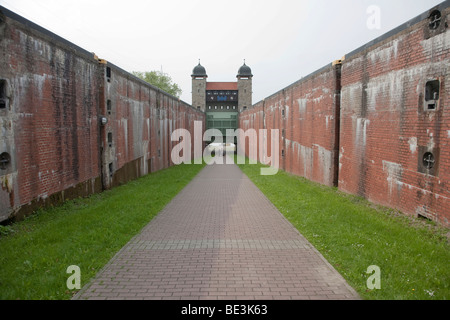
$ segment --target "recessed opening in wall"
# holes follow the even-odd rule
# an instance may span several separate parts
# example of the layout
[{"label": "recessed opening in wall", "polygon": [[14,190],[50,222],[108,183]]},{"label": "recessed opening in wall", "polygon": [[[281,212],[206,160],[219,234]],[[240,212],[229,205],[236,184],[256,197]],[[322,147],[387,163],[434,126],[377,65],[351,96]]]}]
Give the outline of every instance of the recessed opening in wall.
[{"label": "recessed opening in wall", "polygon": [[113,170],[113,163],[109,163],[109,175],[112,179],[114,171]]},{"label": "recessed opening in wall", "polygon": [[283,148],[281,153],[282,157],[286,156],[285,155],[285,151]]},{"label": "recessed opening in wall", "polygon": [[111,132],[109,132],[108,135],[108,143],[109,147],[112,147],[113,141],[113,136]]},{"label": "recessed opening in wall", "polygon": [[159,148],[158,151],[158,157],[161,157],[161,152]]},{"label": "recessed opening in wall", "polygon": [[418,215],[417,213],[417,218],[422,220],[431,222],[433,220],[428,217],[419,213]]},{"label": "recessed opening in wall", "polygon": [[107,100],[107,111],[108,115],[111,115],[112,111],[112,104],[111,100]]},{"label": "recessed opening in wall", "polygon": [[426,83],[425,92],[425,110],[436,110],[438,105],[438,102],[440,94],[440,81],[438,80],[431,80],[433,81],[429,81]]},{"label": "recessed opening in wall", "polygon": [[423,156],[423,163],[424,167],[428,169],[429,170],[433,169],[434,166],[436,161],[434,156],[433,153],[429,152],[426,152]]},{"label": "recessed opening in wall", "polygon": [[8,167],[11,161],[11,157],[10,156],[7,152],[4,152],[0,154],[0,170],[6,170]]},{"label": "recessed opening in wall", "polygon": [[7,96],[6,90],[6,86],[7,84],[5,80],[0,80],[0,109],[7,109],[9,100]]},{"label": "recessed opening in wall", "polygon": [[108,82],[110,82],[111,78],[111,69],[110,67],[106,67],[106,77]]},{"label": "recessed opening in wall", "polygon": [[439,10],[435,10],[430,14],[429,19],[429,28],[433,30],[436,30],[440,25],[442,17],[441,13]]}]

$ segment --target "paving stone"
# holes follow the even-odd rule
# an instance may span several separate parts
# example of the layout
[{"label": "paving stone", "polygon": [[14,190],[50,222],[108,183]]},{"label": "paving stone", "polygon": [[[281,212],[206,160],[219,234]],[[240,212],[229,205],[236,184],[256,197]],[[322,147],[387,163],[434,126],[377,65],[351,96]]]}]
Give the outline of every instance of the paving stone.
[{"label": "paving stone", "polygon": [[92,281],[83,287],[73,299],[193,299],[211,300],[256,299],[360,299],[358,295],[341,276],[320,254],[284,217],[251,181],[233,164],[206,166],[169,204],[100,271]]}]

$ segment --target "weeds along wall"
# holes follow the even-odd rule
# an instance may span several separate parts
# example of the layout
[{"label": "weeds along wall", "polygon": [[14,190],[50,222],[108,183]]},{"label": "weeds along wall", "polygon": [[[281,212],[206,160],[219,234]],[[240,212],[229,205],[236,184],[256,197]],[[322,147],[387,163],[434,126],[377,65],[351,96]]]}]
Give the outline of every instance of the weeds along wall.
[{"label": "weeds along wall", "polygon": [[144,82],[116,66],[109,63],[0,6],[0,221],[10,218],[19,219],[42,206],[59,203],[65,200],[98,192],[172,165],[170,158],[172,143],[170,137],[172,131],[178,128],[187,128],[193,135],[194,121],[204,121],[204,114],[176,98]]},{"label": "weeds along wall", "polygon": [[[450,227],[450,77],[450,33],[447,28],[450,17],[450,1],[446,1],[379,38],[346,55],[343,59],[323,68],[265,99],[239,115],[241,128],[253,128],[280,129],[280,168],[292,173],[326,185],[338,187],[342,191],[361,196],[375,203],[398,209],[407,215],[424,217]],[[271,153],[269,143],[265,152]]]}]

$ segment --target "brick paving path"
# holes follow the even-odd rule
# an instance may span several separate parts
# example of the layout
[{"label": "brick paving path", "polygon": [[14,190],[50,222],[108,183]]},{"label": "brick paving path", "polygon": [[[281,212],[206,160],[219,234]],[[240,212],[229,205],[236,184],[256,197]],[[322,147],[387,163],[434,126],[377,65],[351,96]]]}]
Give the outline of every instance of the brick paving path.
[{"label": "brick paving path", "polygon": [[247,177],[233,164],[208,166],[184,189],[135,237],[107,264],[99,274],[76,295],[73,299],[202,299],[222,300],[323,299],[359,299],[358,295],[317,251],[282,215]]}]

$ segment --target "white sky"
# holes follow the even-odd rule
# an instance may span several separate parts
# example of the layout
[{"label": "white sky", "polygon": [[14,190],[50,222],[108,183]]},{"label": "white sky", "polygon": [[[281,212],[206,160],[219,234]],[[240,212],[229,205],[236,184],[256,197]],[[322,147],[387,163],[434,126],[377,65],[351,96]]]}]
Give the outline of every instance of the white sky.
[{"label": "white sky", "polygon": [[[72,0],[0,0],[1,5],[70,41],[128,71],[141,71],[162,70],[170,75],[183,89],[182,100],[191,104],[191,72],[200,59],[208,74],[208,81],[236,81],[236,74],[244,59],[253,72],[253,103],[257,102],[383,34],[439,4],[444,0],[228,0]],[[373,19],[373,12],[366,11],[373,4],[380,9],[380,28],[368,28],[367,21]]]}]

